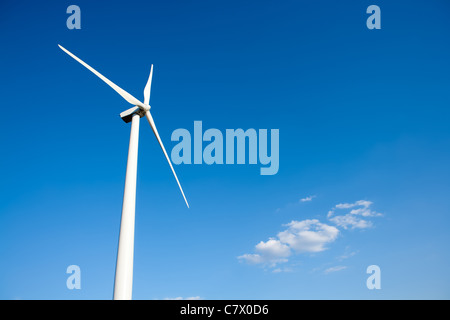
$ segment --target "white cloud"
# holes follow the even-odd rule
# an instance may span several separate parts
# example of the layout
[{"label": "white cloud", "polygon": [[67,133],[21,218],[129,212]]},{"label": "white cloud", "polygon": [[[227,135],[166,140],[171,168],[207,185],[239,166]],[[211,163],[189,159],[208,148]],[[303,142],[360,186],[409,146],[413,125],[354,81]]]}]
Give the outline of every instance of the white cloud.
[{"label": "white cloud", "polygon": [[277,268],[272,271],[274,273],[291,272],[292,272],[292,269],[290,268]]},{"label": "white cloud", "polygon": [[272,267],[280,263],[287,262],[293,251],[297,253],[310,253],[324,251],[326,244],[332,242],[337,238],[339,231],[336,227],[324,224],[315,219],[311,220],[293,221],[286,225],[289,228],[277,234],[279,239],[271,238],[267,242],[260,241],[255,247],[256,254],[245,254],[238,257],[239,260],[244,261],[250,264],[267,264]]},{"label": "white cloud", "polygon": [[335,267],[331,267],[325,270],[324,271],[325,274],[329,274],[330,273],[339,271],[347,269],[347,266],[333,266]]},{"label": "white cloud", "polygon": [[302,202],[306,202],[313,201],[311,200],[317,196],[313,195],[312,196],[304,197],[306,198],[302,198],[298,201]]},{"label": "white cloud", "polygon": [[238,259],[243,260],[250,264],[269,264],[274,267],[278,263],[286,262],[288,257],[291,255],[291,251],[288,245],[282,243],[278,240],[271,238],[266,242],[262,241],[255,246],[255,250],[259,253],[251,254],[245,254],[238,257]]},{"label": "white cloud", "polygon": [[336,208],[343,209],[351,208],[357,206],[361,206],[368,207],[373,203],[370,201],[364,200],[360,200],[353,203],[344,203],[338,204],[334,207]]},{"label": "white cloud", "polygon": [[280,241],[289,245],[294,250],[299,253],[308,252],[319,252],[325,250],[325,244],[332,242],[337,238],[339,231],[336,227],[327,225],[319,222],[316,218],[311,220],[293,221],[287,225],[288,229],[278,234]]},{"label": "white cloud", "polygon": [[274,273],[281,273],[282,271],[282,269],[281,268],[277,268],[272,271]]},{"label": "white cloud", "polygon": [[358,229],[363,229],[372,227],[372,222],[359,218],[350,214],[345,214],[347,215],[340,216],[336,216],[329,219],[331,221],[336,224],[336,225],[345,229],[348,229],[349,227],[353,229],[360,228]]},{"label": "white cloud", "polygon": [[287,257],[291,254],[288,246],[282,243],[278,240],[272,238],[265,242],[262,241],[255,246],[256,250],[264,256],[271,258],[282,258]]},{"label": "white cloud", "polygon": [[344,261],[342,260],[348,259],[352,257],[357,254],[357,251],[351,251],[353,252],[346,253],[342,255],[337,258],[340,261]]},{"label": "white cloud", "polygon": [[[330,221],[336,224],[336,225],[345,229],[349,228],[354,229],[358,228],[360,229],[369,228],[373,226],[373,222],[360,218],[365,216],[365,218],[382,216],[382,214],[372,210],[369,208],[373,203],[370,201],[364,200],[360,200],[353,203],[342,203],[338,204],[328,212],[327,217]],[[336,209],[351,209],[347,214],[343,215],[335,215]]]},{"label": "white cloud", "polygon": [[248,263],[249,264],[259,264],[264,262],[262,257],[258,254],[243,254],[243,255],[236,257],[240,260],[242,260]]},{"label": "white cloud", "polygon": [[[328,249],[327,245],[332,243],[338,238],[341,229],[365,229],[374,226],[370,218],[382,216],[382,214],[372,210],[371,207],[373,203],[367,200],[359,200],[353,203],[340,203],[331,208],[327,214],[327,219],[335,225],[331,225],[320,222],[318,219],[294,220],[287,224],[283,225],[286,229],[278,233],[276,237],[270,238],[266,242],[260,241],[255,247],[255,252],[241,255],[236,257],[241,261],[251,264],[259,264],[273,268],[272,272],[277,273],[291,270],[287,267],[281,268],[278,264],[288,262],[292,255],[306,253],[317,253]],[[345,266],[338,266],[325,270],[325,274],[345,269]],[[340,257],[341,261],[356,254],[356,251]],[[299,200],[301,202],[309,201],[316,196],[311,196]]]}]

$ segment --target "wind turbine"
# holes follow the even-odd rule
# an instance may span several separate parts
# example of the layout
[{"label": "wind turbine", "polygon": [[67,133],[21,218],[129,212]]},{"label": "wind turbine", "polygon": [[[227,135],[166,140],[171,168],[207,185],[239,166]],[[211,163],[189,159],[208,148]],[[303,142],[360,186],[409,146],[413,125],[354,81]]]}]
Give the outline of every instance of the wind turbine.
[{"label": "wind turbine", "polygon": [[60,45],[58,45],[61,49],[96,75],[111,87],[128,102],[135,106],[119,114],[126,123],[131,122],[131,129],[129,146],[123,202],[116,269],[114,289],[114,300],[130,300],[132,296],[133,264],[134,246],[135,211],[138,144],[140,118],[144,116],[146,117],[167,160],[179,187],[188,208],[190,208],[180,183],[160,137],[151,114],[149,104],[152,78],[153,74],[153,63],[151,66],[150,74],[146,85],[144,89],[144,101],[143,103],[105,77],[90,66]]}]

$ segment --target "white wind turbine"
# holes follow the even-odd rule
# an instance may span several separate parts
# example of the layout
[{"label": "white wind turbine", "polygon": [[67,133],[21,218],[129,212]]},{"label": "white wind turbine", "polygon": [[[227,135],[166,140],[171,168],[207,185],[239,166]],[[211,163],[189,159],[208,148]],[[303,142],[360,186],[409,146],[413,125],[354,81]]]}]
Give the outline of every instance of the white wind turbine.
[{"label": "white wind turbine", "polygon": [[131,122],[131,130],[126,173],[119,241],[116,269],[114,289],[114,300],[130,300],[132,296],[133,265],[134,245],[135,211],[138,144],[140,118],[145,115],[162,149],[180,189],[187,206],[189,209],[189,205],[171,162],[159,135],[150,111],[149,101],[153,71],[153,64],[151,67],[149,78],[144,90],[144,104],[109,80],[87,64],[60,45],[58,45],[61,49],[88,69],[96,75],[111,87],[128,102],[135,106],[119,114],[126,123]]}]

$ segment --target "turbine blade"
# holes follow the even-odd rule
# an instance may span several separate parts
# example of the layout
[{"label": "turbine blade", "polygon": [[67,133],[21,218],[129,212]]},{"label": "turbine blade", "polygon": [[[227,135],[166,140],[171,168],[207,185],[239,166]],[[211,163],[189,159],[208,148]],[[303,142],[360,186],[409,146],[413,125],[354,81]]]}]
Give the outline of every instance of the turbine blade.
[{"label": "turbine blade", "polygon": [[60,45],[58,44],[59,47],[70,56],[80,63],[96,75],[106,83],[112,88],[128,102],[133,105],[136,105],[141,107],[145,107],[142,103],[130,94],[121,88],[105,77],[86,63],[77,57],[66,49]]},{"label": "turbine blade", "polygon": [[170,159],[161,140],[161,139],[157,130],[153,119],[149,111],[147,111],[145,115],[161,147],[168,162],[182,194],[187,206],[189,209],[189,205],[177,176],[173,167]]},{"label": "turbine blade", "polygon": [[144,89],[144,104],[149,104],[150,97],[151,87],[153,72],[153,65],[152,63],[150,73],[147,84],[146,85]]}]

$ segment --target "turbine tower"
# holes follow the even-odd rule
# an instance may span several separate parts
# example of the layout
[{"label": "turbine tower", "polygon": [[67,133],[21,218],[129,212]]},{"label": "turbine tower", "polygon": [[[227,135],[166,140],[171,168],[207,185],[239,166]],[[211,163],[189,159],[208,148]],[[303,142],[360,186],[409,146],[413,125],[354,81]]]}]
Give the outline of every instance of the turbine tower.
[{"label": "turbine tower", "polygon": [[128,102],[135,106],[119,114],[126,123],[131,122],[131,129],[125,183],[118,249],[114,289],[114,300],[131,300],[132,296],[133,267],[134,247],[135,211],[138,147],[140,118],[144,116],[146,117],[166,158],[175,178],[188,208],[190,208],[177,176],[160,137],[150,111],[150,106],[149,104],[152,78],[153,74],[153,65],[151,65],[150,74],[146,85],[144,89],[144,101],[143,103],[105,77],[90,66],[60,45],[58,45],[61,49],[96,75],[111,87]]}]

